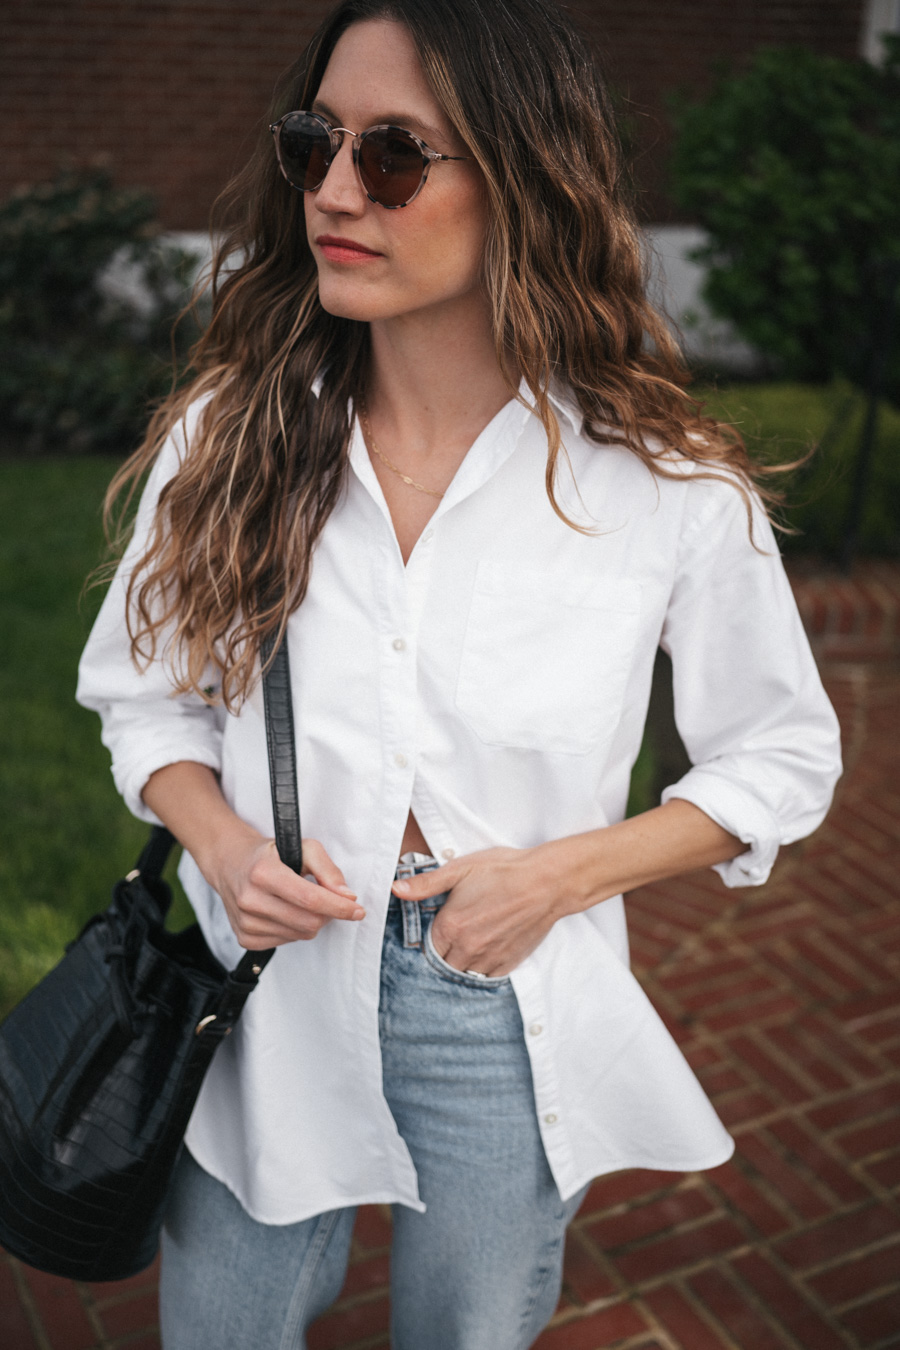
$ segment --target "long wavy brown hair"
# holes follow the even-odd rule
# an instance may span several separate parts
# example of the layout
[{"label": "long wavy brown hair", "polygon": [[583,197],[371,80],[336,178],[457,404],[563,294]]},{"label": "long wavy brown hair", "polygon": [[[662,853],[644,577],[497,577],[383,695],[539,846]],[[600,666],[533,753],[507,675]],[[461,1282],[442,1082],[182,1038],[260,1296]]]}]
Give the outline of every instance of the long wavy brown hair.
[{"label": "long wavy brown hair", "polygon": [[[608,96],[589,49],[551,0],[342,0],[323,22],[303,56],[286,75],[266,122],[289,110],[311,106],[337,39],[353,23],[370,18],[394,18],[409,30],[434,93],[483,173],[490,208],[483,267],[499,366],[521,371],[548,436],[546,489],[559,515],[553,486],[562,442],[547,391],[554,380],[572,388],[585,418],[585,434],[599,443],[623,443],[658,475],[672,475],[671,454],[697,462],[702,473],[728,477],[748,499],[752,482],[769,501],[777,495],[759,484],[769,470],[752,465],[738,434],[702,416],[701,406],[686,394],[687,373],[667,325],[646,300],[644,262]],[[144,442],[114,477],[107,499],[107,522],[114,502],[128,499],[193,400],[208,398],[180,468],[162,489],[150,538],[128,582],[128,620],[133,658],[139,666],[165,649],[176,691],[209,694],[209,664],[221,671],[221,697],[229,709],[239,705],[256,679],[262,642],[279,638],[307,589],[312,551],[345,482],[351,410],[367,381],[368,325],[328,314],[318,301],[316,265],[307,242],[302,196],[287,185],[278,169],[269,135],[261,128],[259,148],[220,199],[216,220],[224,223],[211,274],[212,317],[192,356],[193,378],[164,401],[152,419]]]}]

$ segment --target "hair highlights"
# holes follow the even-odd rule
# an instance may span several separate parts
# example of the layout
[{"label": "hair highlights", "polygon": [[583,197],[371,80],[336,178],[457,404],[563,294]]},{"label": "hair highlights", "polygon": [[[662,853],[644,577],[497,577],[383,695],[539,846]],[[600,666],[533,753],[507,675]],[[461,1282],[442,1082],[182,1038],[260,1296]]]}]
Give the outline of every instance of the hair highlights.
[{"label": "hair highlights", "polygon": [[[696,461],[704,475],[727,475],[749,502],[749,487],[772,470],[753,468],[738,434],[702,416],[700,406],[683,391],[688,378],[667,326],[647,302],[639,235],[629,203],[608,96],[587,48],[551,0],[342,0],[320,27],[303,58],[289,71],[268,121],[312,102],[337,39],[352,23],[371,18],[393,18],[408,27],[435,94],[483,172],[490,209],[483,270],[501,368],[521,370],[548,435],[547,489],[552,505],[561,434],[546,393],[554,380],[572,387],[592,440],[624,444],[658,475],[673,475],[672,455]],[[193,354],[194,379],[167,399],[154,416],[143,444],[112,480],[107,507],[128,487],[126,499],[192,401],[208,398],[182,468],[163,489],[150,539],[128,582],[128,620],[134,660],[150,661],[165,640],[176,690],[203,692],[211,662],[222,674],[222,699],[232,709],[256,679],[261,640],[281,633],[307,589],[312,551],[344,483],[350,427],[348,408],[365,392],[368,326],[329,315],[318,302],[316,267],[307,243],[301,196],[284,183],[266,132],[257,151],[219,201],[227,223],[212,266],[212,318]]]}]

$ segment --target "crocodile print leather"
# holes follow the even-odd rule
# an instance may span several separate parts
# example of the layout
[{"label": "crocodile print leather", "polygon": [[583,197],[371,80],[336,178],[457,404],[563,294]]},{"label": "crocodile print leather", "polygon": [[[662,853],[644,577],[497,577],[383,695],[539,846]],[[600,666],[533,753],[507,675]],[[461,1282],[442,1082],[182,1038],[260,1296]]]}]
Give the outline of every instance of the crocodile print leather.
[{"label": "crocodile print leather", "polygon": [[[91,919],[59,964],[25,997],[0,1028],[0,1244],[26,1263],[53,1274],[88,1281],[125,1279],[153,1261],[169,1185],[187,1124],[214,1050],[232,1029],[274,950],[246,953],[231,974],[212,956],[196,924],[174,935],[163,928],[172,893],[160,876],[174,841],[168,830],[155,826],[134,872],[115,886],[109,909]],[[287,651],[283,646],[264,681],[270,766],[278,848],[288,865],[302,869]]]},{"label": "crocodile print leather", "polygon": [[[302,852],[296,765],[295,744],[288,647],[286,640],[281,642],[263,681],[270,782],[277,848],[281,859],[297,873],[302,874]],[[273,643],[270,638],[263,644],[262,655],[264,661],[269,659]]]}]

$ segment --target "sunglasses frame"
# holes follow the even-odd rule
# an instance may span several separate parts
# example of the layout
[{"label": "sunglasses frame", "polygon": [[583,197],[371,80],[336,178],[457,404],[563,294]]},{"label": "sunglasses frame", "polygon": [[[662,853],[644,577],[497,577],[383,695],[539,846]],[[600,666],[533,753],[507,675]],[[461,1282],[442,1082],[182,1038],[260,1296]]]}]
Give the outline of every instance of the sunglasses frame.
[{"label": "sunglasses frame", "polygon": [[[298,115],[314,119],[328,134],[331,150],[326,166],[325,176],[342,146],[344,134],[352,138],[353,162],[361,185],[369,201],[387,210],[402,209],[415,199],[424,186],[432,163],[439,161],[468,161],[472,156],[454,156],[434,151],[420,138],[406,128],[391,124],[377,124],[367,128],[359,134],[343,127],[332,127],[322,115],[304,110],[292,110],[270,125],[269,129],[275,138],[276,157],[281,173],[293,189],[304,193],[318,191],[326,179],[324,175],[317,187],[307,188],[299,187],[289,177],[283,162],[281,152],[281,131],[288,118]],[[380,131],[401,132],[413,141],[422,156],[423,163],[421,179],[416,189],[406,201],[392,205],[379,202],[366,187],[359,165],[360,146],[365,137],[371,133]]]}]

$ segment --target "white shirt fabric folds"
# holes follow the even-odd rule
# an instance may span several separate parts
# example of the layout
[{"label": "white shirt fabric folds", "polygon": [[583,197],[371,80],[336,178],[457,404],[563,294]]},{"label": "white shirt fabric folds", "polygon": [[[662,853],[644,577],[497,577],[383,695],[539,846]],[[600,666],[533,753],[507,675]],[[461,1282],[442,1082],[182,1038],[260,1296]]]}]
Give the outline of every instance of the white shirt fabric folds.
[{"label": "white shirt fabric folds", "polygon": [[[728,887],[765,882],[780,845],[809,834],[824,818],[840,768],[838,724],[820,683],[768,523],[755,506],[751,544],[744,499],[730,482],[704,480],[686,463],[672,480],[653,475],[631,452],[587,440],[575,402],[554,395],[568,461],[560,469],[559,496],[566,510],[592,533],[576,533],[554,514],[545,492],[546,436],[535,414],[512,400],[475,441],[404,567],[381,489],[357,428],[344,492],[317,545],[308,594],[288,627],[303,833],[322,842],[368,911],[361,923],[331,922],[314,940],[279,947],[233,1036],[217,1051],[189,1126],[189,1150],[259,1221],[284,1225],[342,1205],[397,1201],[421,1210],[414,1167],[382,1094],[378,1023],[380,951],[390,887],[409,809],[439,861],[495,845],[523,847],[621,821],[643,730],[656,648],[672,654],[677,725],[694,766],[663,795],[690,800],[750,848],[717,870]],[[596,1175],[631,1166],[687,1171],[717,1165],[730,1155],[733,1144],[673,1040],[630,971],[623,899],[618,897],[561,920],[512,975],[533,1070],[536,1110],[549,1163],[563,1199]],[[273,833],[261,688],[233,716],[194,697],[173,697],[163,660],[139,673],[130,659],[124,619],[124,579],[145,542],[159,491],[188,450],[197,405],[163,450],[146,486],[132,543],[105,600],[81,661],[77,699],[100,714],[116,783],[133,813],[154,820],[139,794],[151,773],[170,762],[194,759],[215,769],[233,810],[266,834]],[[179,873],[211,949],[228,966],[242,955],[220,901],[187,854]]]}]

